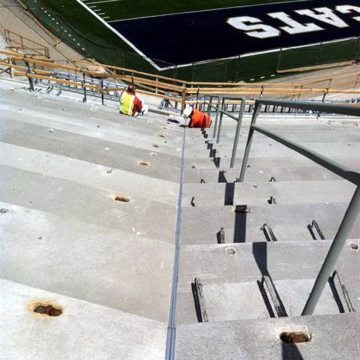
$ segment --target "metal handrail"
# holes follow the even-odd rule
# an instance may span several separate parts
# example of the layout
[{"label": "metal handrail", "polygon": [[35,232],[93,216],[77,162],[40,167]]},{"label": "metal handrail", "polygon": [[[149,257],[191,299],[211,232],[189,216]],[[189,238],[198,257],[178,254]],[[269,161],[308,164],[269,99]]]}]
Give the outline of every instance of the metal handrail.
[{"label": "metal handrail", "polygon": [[357,186],[352,198],[321,268],[308,299],[302,312],[302,315],[312,315],[318,302],[324,288],[334,268],[340,254],[360,211],[360,174],[316,152],[255,124],[262,105],[274,105],[283,106],[296,109],[308,110],[354,116],[360,116],[360,106],[354,105],[346,105],[330,104],[307,102],[297,102],[262,100],[256,100],[255,106],[243,159],[239,181],[243,183],[246,170],[253,137],[255,131],[259,132],[267,136],[313,161],[343,178],[351,182]]},{"label": "metal handrail", "polygon": [[[226,97],[216,96],[218,99],[217,106],[212,105],[212,100],[214,96],[210,96],[210,99],[208,105],[208,113],[210,114],[212,108],[216,108],[216,116],[214,126],[213,138],[217,137],[216,138],[216,143],[219,143],[220,139],[222,123],[223,116],[224,114],[237,122],[234,140],[231,159],[230,164],[230,168],[233,168],[235,163],[236,155],[240,133],[245,106],[246,99],[243,97]],[[240,101],[240,107],[239,111],[238,116],[236,116],[224,110],[224,105],[227,100],[235,100]]]}]

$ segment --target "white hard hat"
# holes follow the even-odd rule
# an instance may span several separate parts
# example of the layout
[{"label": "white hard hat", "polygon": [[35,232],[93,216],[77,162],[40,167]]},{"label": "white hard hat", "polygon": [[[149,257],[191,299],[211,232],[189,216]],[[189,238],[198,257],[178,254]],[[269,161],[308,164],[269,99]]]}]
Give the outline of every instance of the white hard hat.
[{"label": "white hard hat", "polygon": [[183,110],[183,114],[185,117],[189,117],[191,114],[193,110],[194,109],[190,106],[188,106]]}]

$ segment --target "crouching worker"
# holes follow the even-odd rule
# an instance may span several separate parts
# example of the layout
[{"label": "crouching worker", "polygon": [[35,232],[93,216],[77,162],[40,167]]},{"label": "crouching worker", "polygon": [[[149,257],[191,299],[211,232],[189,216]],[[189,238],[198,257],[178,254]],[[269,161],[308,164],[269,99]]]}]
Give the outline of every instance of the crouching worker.
[{"label": "crouching worker", "polygon": [[191,128],[210,128],[212,121],[209,116],[203,112],[199,110],[194,109],[190,106],[188,106],[184,109],[183,114],[183,116],[190,119],[188,126]]},{"label": "crouching worker", "polygon": [[123,114],[131,116],[138,116],[139,114],[144,115],[146,115],[148,111],[148,107],[147,106],[143,104],[143,102],[140,98],[136,96],[135,89],[134,85],[129,85],[126,91],[122,92],[120,96],[120,113]]}]

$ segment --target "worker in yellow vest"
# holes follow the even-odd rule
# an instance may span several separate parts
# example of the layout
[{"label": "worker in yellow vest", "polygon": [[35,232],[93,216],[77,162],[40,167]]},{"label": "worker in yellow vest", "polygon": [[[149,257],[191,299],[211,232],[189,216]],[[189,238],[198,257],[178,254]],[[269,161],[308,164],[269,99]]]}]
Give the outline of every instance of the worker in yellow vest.
[{"label": "worker in yellow vest", "polygon": [[146,115],[148,111],[148,106],[144,105],[142,100],[136,96],[135,90],[135,86],[133,85],[129,85],[126,91],[122,92],[120,96],[120,113],[131,116],[138,116],[139,114],[144,115]]}]

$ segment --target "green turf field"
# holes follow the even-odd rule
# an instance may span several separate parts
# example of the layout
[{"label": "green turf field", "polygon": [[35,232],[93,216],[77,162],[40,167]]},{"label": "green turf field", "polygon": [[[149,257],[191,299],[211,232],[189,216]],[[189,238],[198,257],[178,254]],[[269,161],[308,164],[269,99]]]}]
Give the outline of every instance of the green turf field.
[{"label": "green turf field", "polygon": [[[94,58],[101,62],[156,73],[156,70],[136,53],[115,34],[91,14],[75,0],[21,0],[41,22],[65,42],[76,49],[86,57]],[[277,69],[283,69],[321,64],[359,58],[359,44],[358,40],[347,41],[293,50],[283,51],[281,55],[277,53],[272,53],[236,59],[219,61],[206,64],[164,71],[160,74],[196,81],[218,81],[261,80],[273,77]],[[258,3],[267,3],[278,2],[286,0],[178,0],[124,0],[120,1],[106,0],[85,0],[84,3],[101,9],[102,17],[108,21],[155,15],[246,5]]]}]

